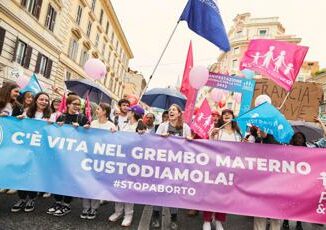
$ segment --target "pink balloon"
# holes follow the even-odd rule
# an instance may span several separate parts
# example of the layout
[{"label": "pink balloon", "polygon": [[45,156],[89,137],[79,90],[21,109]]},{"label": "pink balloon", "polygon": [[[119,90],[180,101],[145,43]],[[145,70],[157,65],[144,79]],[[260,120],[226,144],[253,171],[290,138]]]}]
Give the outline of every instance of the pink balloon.
[{"label": "pink balloon", "polygon": [[107,71],[106,68],[105,64],[100,60],[98,59],[92,58],[88,60],[87,60],[84,66],[84,69],[87,75],[94,80],[98,80],[104,77],[105,77]]},{"label": "pink balloon", "polygon": [[235,93],[234,98],[235,102],[239,104],[241,101],[242,95],[239,93]]},{"label": "pink balloon", "polygon": [[225,92],[223,90],[216,88],[214,88],[211,92],[210,97],[211,95],[211,97],[215,102],[220,101],[223,97],[224,95],[225,97]]},{"label": "pink balloon", "polygon": [[196,66],[191,69],[189,79],[190,84],[193,88],[198,89],[203,86],[206,85],[207,82],[209,77],[209,72],[207,68],[202,66]]},{"label": "pink balloon", "polygon": [[31,78],[24,75],[21,76],[19,76],[16,81],[16,82],[21,89],[25,88],[28,84],[30,79]]}]

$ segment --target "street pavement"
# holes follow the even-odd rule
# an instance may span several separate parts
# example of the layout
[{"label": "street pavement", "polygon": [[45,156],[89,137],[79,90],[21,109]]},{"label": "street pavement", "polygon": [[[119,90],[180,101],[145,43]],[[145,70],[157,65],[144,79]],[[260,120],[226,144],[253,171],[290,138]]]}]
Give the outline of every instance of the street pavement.
[{"label": "street pavement", "polygon": [[[92,229],[101,230],[130,230],[153,230],[149,227],[152,213],[152,206],[135,205],[134,220],[131,226],[127,228],[123,227],[120,227],[121,222],[113,223],[108,221],[108,217],[112,212],[113,214],[114,206],[113,202],[109,202],[101,206],[98,211],[98,217],[94,220],[84,220],[79,217],[81,210],[81,200],[76,198],[72,204],[72,212],[64,217],[57,217],[46,214],[46,210],[53,204],[53,198],[38,198],[35,211],[31,213],[11,213],[10,211],[11,205],[15,203],[17,196],[15,195],[10,195],[0,194],[0,230],[41,230],[45,229],[58,230],[88,230]],[[233,215],[228,215],[227,221],[224,225],[225,230],[253,230],[253,218]],[[201,214],[194,217],[187,216],[187,211],[180,209],[178,215],[179,230],[200,230],[202,227],[202,221]],[[169,209],[164,208],[161,222],[163,230],[169,229]],[[326,230],[326,227],[320,227],[309,224],[304,224],[304,230]],[[294,223],[291,222],[292,228],[294,230]],[[211,229],[214,229],[213,224]]]}]

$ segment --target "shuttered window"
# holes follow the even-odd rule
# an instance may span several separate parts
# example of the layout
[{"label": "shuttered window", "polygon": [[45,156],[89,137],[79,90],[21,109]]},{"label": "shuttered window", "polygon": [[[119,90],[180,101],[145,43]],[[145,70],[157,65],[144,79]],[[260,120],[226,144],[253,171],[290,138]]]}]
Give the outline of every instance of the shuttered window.
[{"label": "shuttered window", "polygon": [[50,4],[48,8],[47,15],[45,25],[49,30],[53,32],[55,24],[56,17],[57,13],[54,8],[53,8]]},{"label": "shuttered window", "polygon": [[28,12],[29,12],[38,19],[39,19],[39,17],[42,5],[42,0],[22,0],[21,3],[22,6],[25,7]]},{"label": "shuttered window", "polygon": [[5,36],[6,30],[1,27],[0,28],[0,55],[1,55],[4,43]]},{"label": "shuttered window", "polygon": [[32,51],[32,47],[29,46],[24,42],[17,38],[16,43],[16,44],[13,56],[13,61],[18,63],[27,69],[29,68]]},{"label": "shuttered window", "polygon": [[47,78],[50,78],[51,74],[52,66],[52,60],[50,59],[46,56],[40,53],[38,55],[34,73],[38,73],[42,75]]}]

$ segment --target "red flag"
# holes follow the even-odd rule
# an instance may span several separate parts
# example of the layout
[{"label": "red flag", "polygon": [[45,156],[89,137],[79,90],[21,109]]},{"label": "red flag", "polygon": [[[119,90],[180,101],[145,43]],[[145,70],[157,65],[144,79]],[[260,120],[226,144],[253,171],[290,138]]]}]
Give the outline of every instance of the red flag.
[{"label": "red flag", "polygon": [[193,66],[193,57],[192,46],[192,42],[190,41],[185,67],[181,86],[180,91],[182,93],[187,97],[187,102],[185,108],[184,117],[184,121],[189,124],[191,121],[194,107],[197,93],[197,90],[191,87],[189,79],[190,71]]},{"label": "red flag", "polygon": [[191,124],[191,128],[196,134],[202,138],[207,139],[208,139],[208,133],[212,125],[213,120],[212,119],[212,112],[208,102],[205,98],[198,112],[195,117],[194,121]]},{"label": "red flag", "polygon": [[192,43],[190,40],[187,57],[185,65],[185,69],[184,70],[182,82],[180,90],[181,94],[182,93],[187,97],[188,97],[189,91],[193,89],[190,84],[189,79],[190,71],[193,66],[193,56],[192,47]]},{"label": "red flag", "polygon": [[66,94],[64,93],[61,99],[61,101],[59,105],[58,111],[56,119],[62,114],[66,112]]},{"label": "red flag", "polygon": [[88,94],[86,98],[85,109],[85,114],[88,119],[89,123],[90,122],[92,121],[91,108],[89,96]]}]

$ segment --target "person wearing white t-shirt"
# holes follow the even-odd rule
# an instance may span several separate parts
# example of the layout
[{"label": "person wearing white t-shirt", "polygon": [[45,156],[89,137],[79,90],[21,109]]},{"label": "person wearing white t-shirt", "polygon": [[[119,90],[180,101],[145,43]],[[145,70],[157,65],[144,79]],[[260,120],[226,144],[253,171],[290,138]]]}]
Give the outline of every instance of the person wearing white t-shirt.
[{"label": "person wearing white t-shirt", "polygon": [[[126,227],[130,226],[132,222],[134,209],[134,204],[128,203],[116,202],[115,205],[115,211],[109,218],[110,222],[115,222],[119,220],[122,216],[124,211],[124,217],[121,226]],[[132,132],[136,132],[139,122],[143,116],[145,111],[144,110],[140,105],[135,105],[127,109],[129,110],[127,117],[128,117],[128,122],[123,125],[120,129],[121,131]]]},{"label": "person wearing white t-shirt", "polygon": [[[93,120],[90,125],[85,125],[84,127],[88,128],[88,126],[91,128],[103,129],[112,132],[118,131],[117,130],[115,126],[109,119],[109,118],[111,111],[110,105],[109,105],[105,103],[100,103],[95,112],[98,119],[97,120]],[[80,218],[85,219],[95,219],[96,217],[98,207],[99,209],[100,204],[100,200],[86,199],[82,199],[82,205],[83,209]]]},{"label": "person wearing white t-shirt", "polygon": [[119,111],[119,115],[115,116],[114,119],[114,123],[118,129],[118,130],[122,130],[122,128],[128,121],[128,110],[130,106],[130,102],[129,101],[125,99],[121,99],[118,103]]},{"label": "person wearing white t-shirt", "polygon": [[[41,93],[36,94],[34,99],[33,99],[32,103],[28,109],[23,115],[17,117],[21,119],[25,118],[26,117],[38,120],[47,120],[49,119],[51,114],[50,105],[49,103],[50,99],[48,94],[44,92],[39,92]],[[37,192],[31,191],[25,191],[19,190],[18,193],[19,200],[12,206],[11,211],[11,212],[16,213],[22,210],[26,212],[30,212],[34,211],[35,207],[35,200],[37,196]]]},{"label": "person wearing white t-shirt", "polygon": [[[226,109],[222,111],[222,115],[221,116],[218,120],[213,129],[210,131],[209,136],[211,140],[229,141],[236,142],[240,142],[242,141],[242,137],[240,131],[240,130],[237,124],[233,119],[235,118],[233,111],[229,109]],[[204,211],[203,214],[204,222],[203,226],[203,230],[210,230],[211,228],[211,224],[213,212]],[[223,223],[226,219],[226,215],[225,213],[221,213],[215,212],[217,213],[214,213],[216,225],[216,230],[223,230],[222,221]]]}]

